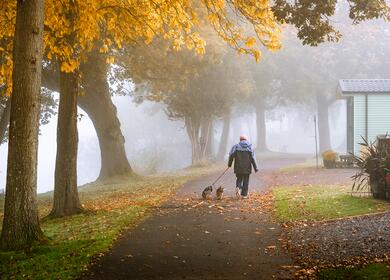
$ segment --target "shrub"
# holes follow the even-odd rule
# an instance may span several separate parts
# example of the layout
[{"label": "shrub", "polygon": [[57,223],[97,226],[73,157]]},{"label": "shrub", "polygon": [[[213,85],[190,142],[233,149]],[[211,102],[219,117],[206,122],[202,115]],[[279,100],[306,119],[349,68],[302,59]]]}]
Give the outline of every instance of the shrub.
[{"label": "shrub", "polygon": [[357,174],[353,176],[354,182],[352,189],[358,191],[362,189],[370,187],[370,191],[373,193],[374,197],[384,198],[388,197],[386,193],[390,190],[387,185],[386,179],[390,170],[390,149],[385,145],[378,143],[370,143],[365,139],[363,137],[363,143],[359,143],[362,147],[360,155],[353,155],[355,161],[360,170]]},{"label": "shrub", "polygon": [[327,150],[322,153],[322,155],[323,159],[327,161],[336,161],[338,154],[335,152],[331,150]]}]

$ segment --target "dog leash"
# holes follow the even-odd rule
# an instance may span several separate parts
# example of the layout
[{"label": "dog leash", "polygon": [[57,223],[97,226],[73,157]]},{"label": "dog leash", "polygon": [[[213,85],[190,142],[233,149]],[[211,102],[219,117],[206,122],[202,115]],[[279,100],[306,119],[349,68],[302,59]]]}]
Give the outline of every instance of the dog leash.
[{"label": "dog leash", "polygon": [[212,186],[213,186],[223,177],[230,167],[227,167],[224,171],[211,185]]}]

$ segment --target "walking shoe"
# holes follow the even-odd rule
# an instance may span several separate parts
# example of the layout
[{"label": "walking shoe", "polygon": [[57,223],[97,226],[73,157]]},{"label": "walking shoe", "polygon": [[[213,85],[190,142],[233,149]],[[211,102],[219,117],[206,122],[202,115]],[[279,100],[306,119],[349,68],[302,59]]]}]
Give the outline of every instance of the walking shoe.
[{"label": "walking shoe", "polygon": [[242,199],[248,199],[248,198],[247,194],[246,196],[241,196]]},{"label": "walking shoe", "polygon": [[240,196],[240,190],[237,186],[236,189],[236,193],[235,191],[236,197],[237,198],[241,197]]}]

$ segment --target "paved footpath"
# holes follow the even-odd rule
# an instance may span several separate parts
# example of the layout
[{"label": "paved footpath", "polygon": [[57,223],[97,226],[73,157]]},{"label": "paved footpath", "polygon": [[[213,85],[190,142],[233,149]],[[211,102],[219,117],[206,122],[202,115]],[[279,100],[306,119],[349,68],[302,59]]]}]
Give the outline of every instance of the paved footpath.
[{"label": "paved footpath", "polygon": [[[292,260],[281,248],[280,236],[281,230],[280,226],[272,220],[271,214],[267,210],[267,201],[261,196],[253,193],[249,200],[238,200],[234,198],[234,175],[230,169],[227,175],[219,182],[226,188],[224,200],[218,201],[203,201],[199,198],[202,189],[220,175],[213,174],[196,179],[189,182],[179,189],[175,198],[161,206],[155,214],[133,229],[124,234],[107,254],[91,267],[84,279],[167,279],[171,280],[182,279],[290,279]],[[303,161],[303,159],[290,159],[269,159],[261,162],[261,171],[251,176],[250,191],[258,193],[266,191],[268,186],[262,181],[262,173],[268,171]]]}]

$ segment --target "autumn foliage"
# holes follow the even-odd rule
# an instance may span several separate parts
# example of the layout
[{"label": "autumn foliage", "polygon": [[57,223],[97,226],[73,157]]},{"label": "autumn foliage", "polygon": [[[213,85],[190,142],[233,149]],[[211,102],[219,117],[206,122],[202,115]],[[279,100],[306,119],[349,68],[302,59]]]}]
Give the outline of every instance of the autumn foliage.
[{"label": "autumn foliage", "polygon": [[[280,48],[279,36],[280,28],[272,13],[268,0],[257,1],[253,0],[248,1],[203,0],[198,4],[188,0],[128,1],[109,0],[99,1],[94,0],[78,1],[58,1],[48,0],[45,6],[45,32],[44,36],[45,50],[47,60],[56,60],[61,62],[61,70],[65,72],[71,72],[78,68],[87,53],[96,48],[103,53],[107,53],[107,63],[113,63],[116,51],[121,49],[124,44],[133,44],[138,42],[151,43],[156,35],[161,35],[171,43],[171,47],[175,50],[179,50],[185,47],[201,54],[205,53],[206,43],[197,30],[204,20],[213,27],[220,37],[239,52],[252,55],[259,61],[261,53],[259,47],[262,45],[271,50],[276,50]],[[8,84],[7,95],[11,93],[12,55],[16,1],[3,1],[0,7],[0,84]],[[232,17],[233,13],[239,17]],[[245,26],[240,23],[244,20]],[[250,31],[248,26],[252,27]]]}]

